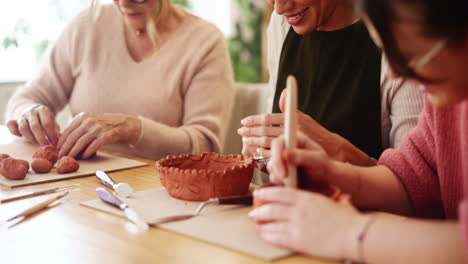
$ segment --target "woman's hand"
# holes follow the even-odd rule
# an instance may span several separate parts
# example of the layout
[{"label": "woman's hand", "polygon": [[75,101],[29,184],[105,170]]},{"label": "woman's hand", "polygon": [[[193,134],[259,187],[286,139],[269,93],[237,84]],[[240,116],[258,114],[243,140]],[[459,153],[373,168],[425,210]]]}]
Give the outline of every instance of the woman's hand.
[{"label": "woman's hand", "polygon": [[28,141],[36,144],[45,145],[56,145],[60,136],[60,129],[55,120],[55,114],[46,106],[40,105],[36,105],[24,111],[19,120],[10,120],[6,123],[8,128],[11,133],[19,137],[24,137]]},{"label": "woman's hand", "polygon": [[280,136],[272,142],[271,158],[268,164],[268,171],[270,175],[270,180],[275,183],[282,183],[288,175],[287,164],[302,168],[305,175],[301,176],[308,178],[303,180],[305,183],[326,184],[330,183],[334,177],[334,163],[328,156],[324,149],[318,144],[304,134],[300,132],[297,135],[297,148],[290,149],[286,150],[285,145],[284,136]]},{"label": "woman's hand", "polygon": [[[271,155],[270,149],[272,141],[284,132],[284,113],[277,113],[273,114],[267,114],[248,116],[241,121],[242,127],[238,129],[238,134],[243,138],[243,148],[242,155],[255,156],[259,155],[269,159]],[[341,160],[341,147],[343,143],[343,138],[327,130],[318,123],[311,117],[300,111],[297,112],[299,130],[317,142],[323,147],[330,157],[334,159]],[[281,95],[279,103],[281,111],[284,112],[286,89],[284,89]]]},{"label": "woman's hand", "polygon": [[277,137],[283,133],[284,118],[284,114],[280,113],[276,114],[267,114],[248,116],[241,121],[242,127],[238,129],[238,134],[242,137],[243,145],[242,154],[249,156],[262,156],[266,158],[270,158],[270,149],[272,141]]},{"label": "woman's hand", "polygon": [[70,156],[75,157],[81,154],[80,158],[86,159],[91,157],[100,148],[105,145],[119,143],[134,144],[138,139],[141,132],[141,123],[139,119],[130,115],[118,114],[99,114],[82,112],[75,117],[69,126],[65,130],[59,140],[58,144],[59,152],[59,156]]},{"label": "woman's hand", "polygon": [[262,239],[277,246],[284,247],[310,255],[333,259],[356,258],[357,244],[357,237],[361,228],[366,220],[365,216],[361,215],[351,204],[348,195],[344,195],[337,203],[320,194],[283,187],[262,188],[254,191],[254,198],[268,202],[249,213],[249,217],[257,223],[257,231]]}]

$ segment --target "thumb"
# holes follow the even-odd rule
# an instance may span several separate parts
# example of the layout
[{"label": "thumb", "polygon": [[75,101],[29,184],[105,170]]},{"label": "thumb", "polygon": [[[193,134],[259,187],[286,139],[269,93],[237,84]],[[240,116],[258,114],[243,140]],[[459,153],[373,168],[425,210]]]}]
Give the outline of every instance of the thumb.
[{"label": "thumb", "polygon": [[19,131],[18,122],[15,120],[9,120],[6,125],[10,132],[14,135],[20,137],[22,136],[21,132]]}]

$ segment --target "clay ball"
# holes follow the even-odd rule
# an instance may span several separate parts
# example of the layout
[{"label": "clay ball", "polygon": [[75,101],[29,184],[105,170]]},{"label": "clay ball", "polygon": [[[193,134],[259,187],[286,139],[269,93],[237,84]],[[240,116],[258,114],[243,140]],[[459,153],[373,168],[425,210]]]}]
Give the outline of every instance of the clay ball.
[{"label": "clay ball", "polygon": [[34,172],[39,173],[47,173],[51,171],[53,167],[53,165],[49,160],[41,158],[34,158],[31,163],[31,167]]},{"label": "clay ball", "polygon": [[37,151],[33,154],[33,158],[40,158],[45,159],[51,162],[53,166],[57,162],[58,158],[58,156],[57,149],[52,145],[48,145],[42,147]]},{"label": "clay ball", "polygon": [[68,173],[77,171],[78,170],[80,166],[78,162],[72,157],[68,156],[64,156],[58,161],[56,171],[60,174]]},{"label": "clay ball", "polygon": [[9,157],[4,159],[0,160],[0,172],[5,178],[15,180],[19,180],[24,179],[27,173],[29,168],[29,163],[28,165],[27,161],[14,159],[14,158]]},{"label": "clay ball", "polygon": [[0,160],[10,157],[9,155],[4,153],[0,153]]}]

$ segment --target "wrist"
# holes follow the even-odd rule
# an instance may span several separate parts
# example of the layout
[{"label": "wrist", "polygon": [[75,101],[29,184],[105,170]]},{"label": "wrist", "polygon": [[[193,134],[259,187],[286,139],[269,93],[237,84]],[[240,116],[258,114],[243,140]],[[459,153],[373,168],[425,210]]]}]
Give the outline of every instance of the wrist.
[{"label": "wrist", "polygon": [[367,263],[368,259],[369,259],[366,255],[366,248],[369,232],[376,219],[376,215],[358,213],[351,223],[349,231],[346,238],[347,241],[344,248],[344,255],[345,259],[351,260],[360,263]]},{"label": "wrist", "polygon": [[339,135],[335,133],[331,133],[331,139],[327,141],[329,142],[333,142],[332,146],[331,147],[327,149],[327,153],[331,159],[339,161],[345,162],[347,157],[346,152],[347,146],[347,142],[344,138]]},{"label": "wrist", "polygon": [[343,254],[345,259],[355,261],[363,261],[361,254],[362,250],[363,242],[359,239],[362,235],[363,230],[366,226],[372,216],[357,212],[354,217],[351,218],[349,228],[346,234],[344,242],[344,250]]},{"label": "wrist", "polygon": [[141,121],[139,118],[131,116],[127,116],[125,121],[126,127],[126,132],[127,136],[126,139],[126,143],[130,144],[131,145],[135,145],[138,141],[140,139],[141,131]]}]

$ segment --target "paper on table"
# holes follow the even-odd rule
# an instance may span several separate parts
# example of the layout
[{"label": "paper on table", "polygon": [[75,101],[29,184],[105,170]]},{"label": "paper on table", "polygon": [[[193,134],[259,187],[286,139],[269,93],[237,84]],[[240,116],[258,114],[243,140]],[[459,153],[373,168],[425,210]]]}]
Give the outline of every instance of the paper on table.
[{"label": "paper on table", "polygon": [[[10,180],[0,175],[0,184],[11,188],[35,184],[62,180],[81,177],[85,176],[94,175],[97,170],[101,170],[109,172],[148,165],[146,163],[99,152],[96,157],[90,160],[79,160],[80,168],[77,172],[64,174],[59,174],[55,172],[55,167],[50,173],[40,174],[36,174],[30,169],[25,179],[21,180]],[[0,153],[6,153],[15,158],[19,159],[23,159],[31,162],[33,153],[38,149],[38,145],[29,144],[20,140],[15,140],[6,144],[0,144]]]},{"label": "paper on table", "polygon": [[[272,260],[291,255],[292,251],[275,247],[263,241],[256,235],[254,223],[249,220],[247,216],[252,207],[248,207],[235,205],[208,205],[198,216],[188,220],[178,222],[174,222],[160,225],[161,228],[169,230],[216,244],[265,259]],[[175,199],[168,195],[164,188],[158,188],[134,193],[133,198],[121,199],[136,211],[145,221],[150,222],[155,219],[180,214],[189,214],[193,212],[201,202],[191,202]],[[121,211],[97,199],[92,201],[82,202],[81,205],[106,212],[122,216],[124,215]]]}]

